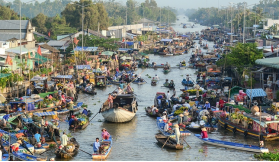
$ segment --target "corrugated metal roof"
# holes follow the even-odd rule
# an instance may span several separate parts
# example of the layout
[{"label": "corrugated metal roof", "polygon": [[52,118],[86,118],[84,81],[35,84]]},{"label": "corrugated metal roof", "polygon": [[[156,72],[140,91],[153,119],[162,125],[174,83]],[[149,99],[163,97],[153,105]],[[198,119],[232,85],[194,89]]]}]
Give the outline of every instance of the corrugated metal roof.
[{"label": "corrugated metal roof", "polygon": [[270,57],[272,58],[259,59],[255,61],[255,63],[261,65],[273,68],[279,69],[279,57]]},{"label": "corrugated metal roof", "polygon": [[[0,30],[3,30],[8,29],[10,30],[13,29],[11,30],[15,29],[19,30],[20,28],[20,20],[0,20]],[[21,20],[21,28],[23,29],[27,29],[28,23],[29,20]]]},{"label": "corrugated metal roof", "polygon": [[47,44],[50,46],[58,47],[62,47],[67,41],[62,41],[50,40]]},{"label": "corrugated metal roof", "polygon": [[[6,41],[10,39],[15,38],[18,40],[20,39],[20,34],[18,33],[1,33],[0,31],[0,41]],[[26,35],[26,33],[22,32],[21,34],[21,38],[24,39]]]}]

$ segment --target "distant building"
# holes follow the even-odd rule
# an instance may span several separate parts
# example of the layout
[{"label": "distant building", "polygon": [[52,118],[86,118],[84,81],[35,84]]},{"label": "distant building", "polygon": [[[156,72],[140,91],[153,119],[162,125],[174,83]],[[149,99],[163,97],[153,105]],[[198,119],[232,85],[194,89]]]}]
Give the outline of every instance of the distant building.
[{"label": "distant building", "polygon": [[[9,48],[16,47],[18,47],[20,44],[20,20],[0,20],[0,41],[3,41],[9,43]],[[35,46],[35,39],[33,33],[35,31],[35,27],[32,27],[32,25],[30,21],[28,20],[21,20],[21,44],[25,46],[27,48],[34,48]]]},{"label": "distant building", "polygon": [[264,22],[263,25],[263,29],[268,30],[271,26],[276,25],[277,25],[277,29],[279,26],[279,20],[274,20],[269,18],[262,21]]}]

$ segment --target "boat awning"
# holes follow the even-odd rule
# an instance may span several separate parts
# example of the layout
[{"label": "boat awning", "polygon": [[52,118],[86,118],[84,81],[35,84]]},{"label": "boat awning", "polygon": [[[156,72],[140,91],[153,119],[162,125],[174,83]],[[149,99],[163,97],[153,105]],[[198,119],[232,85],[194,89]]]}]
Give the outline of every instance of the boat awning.
[{"label": "boat awning", "polygon": [[273,57],[271,58],[259,59],[255,61],[256,64],[265,66],[273,68],[279,69],[279,57]]},{"label": "boat awning", "polygon": [[246,89],[246,92],[247,96],[251,98],[252,99],[255,97],[262,97],[267,96],[266,92],[262,89],[260,88],[258,89]]},{"label": "boat awning", "polygon": [[[90,52],[94,52],[98,50],[98,47],[83,47],[83,51]],[[82,47],[81,46],[77,46],[74,50],[75,51],[82,51]]]},{"label": "boat awning", "polygon": [[114,52],[108,51],[104,51],[106,52],[102,52],[101,55],[106,56],[112,56]]},{"label": "boat awning", "polygon": [[91,69],[90,65],[76,65],[76,69],[80,70],[85,69]]},{"label": "boat awning", "polygon": [[173,40],[171,39],[162,39],[159,41],[164,42],[171,42]]},{"label": "boat awning", "polygon": [[34,113],[34,115],[42,117],[40,116],[46,116],[55,115],[55,112],[53,111],[49,112],[38,112]]},{"label": "boat awning", "polygon": [[41,98],[38,99],[34,99],[29,96],[23,96],[23,98],[22,96],[23,100],[17,101],[10,101],[10,104],[14,104],[27,103],[32,103],[42,101],[44,100]]},{"label": "boat awning", "polygon": [[40,81],[47,80],[49,78],[47,77],[34,76],[30,81]]},{"label": "boat awning", "polygon": [[256,116],[251,114],[245,114],[243,115],[249,118],[254,119],[252,120],[259,124],[263,127],[267,127],[267,124],[274,123],[279,123],[279,121],[275,120],[268,121],[264,119],[267,117],[272,117],[272,115],[267,113],[261,113],[261,123],[260,120],[260,116]]},{"label": "boat awning", "polygon": [[72,79],[72,75],[56,75],[58,76],[52,78],[61,79]]}]

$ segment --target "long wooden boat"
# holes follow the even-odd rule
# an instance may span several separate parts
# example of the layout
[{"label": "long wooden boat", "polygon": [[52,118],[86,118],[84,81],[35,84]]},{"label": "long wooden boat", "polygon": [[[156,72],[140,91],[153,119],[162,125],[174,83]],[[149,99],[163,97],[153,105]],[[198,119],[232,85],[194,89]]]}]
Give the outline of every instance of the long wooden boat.
[{"label": "long wooden boat", "polygon": [[165,136],[161,133],[157,133],[155,136],[155,137],[159,144],[160,143],[162,145],[166,144],[165,145],[165,147],[178,150],[183,150],[183,144],[177,145],[177,143],[175,139],[171,138],[170,138],[167,136]]},{"label": "long wooden boat", "polygon": [[[164,127],[166,123],[164,123],[161,117],[157,117],[157,126],[159,130],[162,134],[166,136],[170,136],[171,138],[175,138],[175,133],[170,134],[170,133],[164,131]],[[189,131],[180,131],[180,136],[184,136],[191,135],[191,132]]]},{"label": "long wooden boat", "polygon": [[151,117],[159,117],[159,115],[160,117],[159,112],[155,114],[152,114],[152,109],[150,107],[146,107],[148,108],[145,108],[146,114]]},{"label": "long wooden boat", "polygon": [[47,157],[41,158],[42,157],[37,157],[33,155],[30,155],[25,153],[17,152],[19,153],[13,152],[12,154],[15,158],[16,161],[47,161]]},{"label": "long wooden boat", "polygon": [[[57,110],[57,114],[60,115],[61,115],[67,114],[71,111],[67,109],[62,110],[64,109],[60,110]],[[78,102],[76,106],[73,107],[74,111],[75,112],[80,110],[82,105],[83,105],[83,102]]]},{"label": "long wooden boat", "polygon": [[148,83],[146,81],[142,79],[142,81],[138,81],[138,80],[132,82],[132,83],[137,84],[143,84]]},{"label": "long wooden boat", "polygon": [[103,146],[104,150],[102,154],[94,154],[96,153],[92,154],[93,161],[94,160],[105,160],[108,156],[110,153],[112,149],[112,139],[111,137],[107,140],[102,140],[100,141],[100,145]]},{"label": "long wooden boat", "polygon": [[[83,117],[86,121],[86,123],[82,125],[78,125],[78,127],[76,129],[78,129],[82,130],[86,128],[89,124],[89,119],[86,115],[86,118],[84,114],[83,116],[85,117]],[[69,126],[69,130],[75,129],[74,128],[73,127]],[[77,114],[76,116],[78,116]]]},{"label": "long wooden boat", "polygon": [[184,67],[184,65],[179,66],[179,70],[180,69],[183,70],[181,69],[186,69],[186,63]]},{"label": "long wooden boat", "polygon": [[202,141],[207,144],[209,144],[217,146],[229,148],[234,149],[245,151],[260,153],[267,153],[270,151],[266,148],[262,148],[257,146],[241,144],[242,143],[237,143],[224,141],[212,139],[210,138],[206,139],[202,139],[200,134],[195,134],[196,137]]},{"label": "long wooden boat", "polygon": [[133,119],[137,111],[138,110],[137,105],[136,97],[132,94],[122,94],[120,95],[116,95],[116,97],[113,101],[113,108],[109,108],[108,100],[102,105],[101,112],[102,115],[106,121],[120,123],[127,122]]},{"label": "long wooden boat", "polygon": [[[276,133],[266,133],[261,131],[261,132],[258,131],[260,122],[259,117],[256,117],[249,114],[245,114],[245,116],[253,120],[253,125],[256,125],[252,129],[246,128],[243,126],[232,122],[226,118],[221,117],[221,111],[217,112],[215,112],[215,114],[219,121],[218,120],[219,125],[225,129],[235,133],[238,132],[242,133],[245,137],[248,135],[259,139],[260,133],[264,139],[268,141],[272,140],[276,140],[279,139],[279,135]],[[273,128],[277,128],[278,124],[278,121],[266,121],[264,118],[264,114],[267,114],[265,113],[261,113],[263,117],[260,125],[261,129],[265,129],[268,124],[272,126]],[[253,129],[254,128],[256,129]]]},{"label": "long wooden boat", "polygon": [[170,72],[170,69],[165,69],[164,68],[163,73],[165,73],[165,74]]},{"label": "long wooden boat", "polygon": [[188,80],[190,81],[188,81],[185,79],[182,80],[182,85],[187,86],[194,86],[194,85],[193,81]]},{"label": "long wooden boat", "polygon": [[76,138],[71,138],[70,141],[74,143],[75,147],[76,148],[72,151],[74,152],[69,152],[69,153],[64,150],[60,151],[62,150],[56,149],[57,150],[53,153],[55,154],[57,158],[66,159],[68,159],[73,157],[78,153],[79,147],[79,143],[74,139]]},{"label": "long wooden boat", "polygon": [[88,94],[92,95],[96,95],[97,93],[98,92],[92,91],[87,91],[84,89],[82,89],[82,92]]}]

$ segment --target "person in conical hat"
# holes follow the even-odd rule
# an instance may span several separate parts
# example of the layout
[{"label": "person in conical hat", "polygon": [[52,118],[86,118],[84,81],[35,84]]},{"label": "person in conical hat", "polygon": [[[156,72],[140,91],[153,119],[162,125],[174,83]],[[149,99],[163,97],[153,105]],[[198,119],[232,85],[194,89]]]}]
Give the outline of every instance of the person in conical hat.
[{"label": "person in conical hat", "polygon": [[201,130],[201,138],[204,139],[208,139],[208,136],[206,128],[202,127]]},{"label": "person in conical hat", "polygon": [[177,145],[180,145],[180,140],[179,142],[180,134],[179,125],[177,124],[175,124],[174,127],[175,134]]}]

